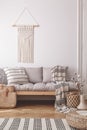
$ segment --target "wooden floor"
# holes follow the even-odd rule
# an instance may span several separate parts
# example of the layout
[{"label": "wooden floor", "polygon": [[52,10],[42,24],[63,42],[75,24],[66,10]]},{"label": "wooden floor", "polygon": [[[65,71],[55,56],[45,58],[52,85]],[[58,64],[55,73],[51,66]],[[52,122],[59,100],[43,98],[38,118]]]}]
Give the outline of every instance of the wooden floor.
[{"label": "wooden floor", "polygon": [[0,117],[39,117],[54,118],[65,118],[65,115],[56,111],[54,107],[54,101],[45,101],[41,100],[43,101],[19,101],[17,104],[16,108],[12,109],[0,109]]}]

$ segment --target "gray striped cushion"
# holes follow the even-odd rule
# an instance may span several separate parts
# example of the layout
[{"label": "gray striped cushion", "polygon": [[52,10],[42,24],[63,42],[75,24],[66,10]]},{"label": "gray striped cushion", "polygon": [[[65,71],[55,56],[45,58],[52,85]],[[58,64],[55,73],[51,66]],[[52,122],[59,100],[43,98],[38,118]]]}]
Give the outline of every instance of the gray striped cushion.
[{"label": "gray striped cushion", "polygon": [[5,68],[4,70],[7,76],[8,85],[9,84],[23,84],[28,83],[28,78],[24,68],[21,68],[17,67],[15,68]]},{"label": "gray striped cushion", "polygon": [[52,77],[52,81],[66,81],[66,72],[68,67],[60,66],[56,66],[52,68],[51,71]]}]

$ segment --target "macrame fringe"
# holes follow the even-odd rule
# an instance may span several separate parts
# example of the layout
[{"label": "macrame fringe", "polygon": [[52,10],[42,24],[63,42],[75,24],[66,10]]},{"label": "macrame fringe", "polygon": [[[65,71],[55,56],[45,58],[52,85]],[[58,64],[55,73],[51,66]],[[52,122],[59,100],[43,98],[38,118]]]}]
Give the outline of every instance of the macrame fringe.
[{"label": "macrame fringe", "polygon": [[29,63],[33,63],[34,61],[34,28],[31,26],[21,26],[23,27],[18,27],[18,62]]}]

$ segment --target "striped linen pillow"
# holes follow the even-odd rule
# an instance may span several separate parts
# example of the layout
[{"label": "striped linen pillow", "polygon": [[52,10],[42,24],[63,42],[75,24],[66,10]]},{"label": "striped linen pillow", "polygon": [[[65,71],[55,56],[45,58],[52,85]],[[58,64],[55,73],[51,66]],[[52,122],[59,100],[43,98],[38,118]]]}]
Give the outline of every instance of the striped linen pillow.
[{"label": "striped linen pillow", "polygon": [[56,82],[57,81],[66,81],[66,72],[68,68],[69,67],[61,66],[56,66],[51,69],[51,75],[52,73],[51,77],[52,75],[52,81]]},{"label": "striped linen pillow", "polygon": [[22,84],[29,83],[27,74],[26,73],[24,68],[21,68],[18,67],[14,68],[4,68],[5,74],[6,72],[8,84]]}]

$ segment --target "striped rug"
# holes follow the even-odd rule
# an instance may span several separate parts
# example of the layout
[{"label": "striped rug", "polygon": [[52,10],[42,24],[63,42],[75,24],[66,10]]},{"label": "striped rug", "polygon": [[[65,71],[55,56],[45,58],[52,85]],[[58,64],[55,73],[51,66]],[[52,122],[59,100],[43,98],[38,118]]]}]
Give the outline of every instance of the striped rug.
[{"label": "striped rug", "polygon": [[0,130],[76,130],[76,129],[69,127],[69,126],[65,119],[57,119],[49,118],[51,119],[47,118],[0,118]]}]

